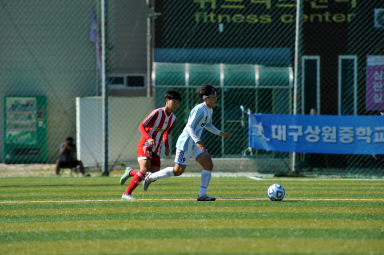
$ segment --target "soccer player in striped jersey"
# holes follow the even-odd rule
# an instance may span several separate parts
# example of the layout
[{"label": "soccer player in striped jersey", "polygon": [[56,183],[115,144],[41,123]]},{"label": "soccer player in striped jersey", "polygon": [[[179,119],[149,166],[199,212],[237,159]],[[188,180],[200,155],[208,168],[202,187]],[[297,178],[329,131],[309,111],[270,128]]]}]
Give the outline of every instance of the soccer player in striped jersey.
[{"label": "soccer player in striped jersey", "polygon": [[150,183],[158,179],[181,175],[187,167],[190,157],[193,156],[203,168],[201,176],[201,183],[197,201],[215,201],[215,197],[209,197],[206,193],[211,177],[211,172],[213,169],[213,163],[210,155],[206,149],[206,147],[201,138],[204,128],[214,134],[228,138],[232,135],[228,132],[224,132],[216,128],[212,123],[212,116],[213,112],[212,108],[216,105],[217,101],[216,89],[208,83],[199,90],[199,95],[204,102],[194,107],[190,113],[188,121],[182,133],[179,137],[176,146],[177,147],[174,167],[168,167],[147,176],[144,183],[144,190],[147,190]]},{"label": "soccer player in striped jersey", "polygon": [[178,107],[181,100],[180,94],[177,91],[171,90],[165,94],[165,107],[153,110],[139,125],[139,129],[142,135],[137,147],[138,163],[139,161],[140,170],[138,171],[128,167],[120,180],[120,184],[123,185],[129,177],[133,177],[127,189],[122,196],[122,200],[135,200],[135,198],[131,195],[134,190],[144,178],[147,172],[155,172],[160,170],[160,162],[161,142],[164,141],[165,147],[165,155],[169,155],[170,149],[169,150],[168,136],[175,124],[176,117],[173,113]]}]

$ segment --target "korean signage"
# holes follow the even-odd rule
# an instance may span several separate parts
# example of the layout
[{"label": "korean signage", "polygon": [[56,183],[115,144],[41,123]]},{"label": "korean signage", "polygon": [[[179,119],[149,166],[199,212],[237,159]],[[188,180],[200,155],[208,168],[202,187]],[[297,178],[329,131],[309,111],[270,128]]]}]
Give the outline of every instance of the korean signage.
[{"label": "korean signage", "polygon": [[370,111],[371,110],[384,110],[384,56],[367,56],[366,80],[366,110]]},{"label": "korean signage", "polygon": [[[156,20],[156,37],[155,47],[160,48],[216,48],[239,47],[292,47],[295,39],[296,5],[296,0],[185,0],[181,1],[169,0],[156,0],[156,12],[162,13]],[[303,24],[337,27],[341,24],[349,24],[357,19],[357,10],[360,6],[359,0],[303,0]]]},{"label": "korean signage", "polygon": [[[246,23],[253,24],[257,23],[264,24],[268,24],[276,20],[282,23],[295,23],[295,12],[291,12],[296,10],[296,0],[235,0],[190,0],[199,6],[199,11],[194,13],[194,18],[196,23]],[[343,13],[330,11],[331,8],[336,8],[343,7],[342,4],[348,4],[349,8],[353,9],[357,7],[357,0],[304,0],[311,12],[307,14],[303,13],[303,22],[320,23],[334,23],[351,22],[356,14],[354,13]],[[224,12],[227,10],[238,10],[233,15],[229,15]],[[263,10],[263,12],[258,15],[251,13],[249,13],[254,10]],[[278,16],[274,15],[279,12]]]},{"label": "korean signage", "polygon": [[374,27],[379,29],[383,29],[384,27],[384,9],[382,8],[375,8],[374,13]]},{"label": "korean signage", "polygon": [[249,146],[253,148],[269,151],[290,152],[316,153],[333,154],[366,154],[371,155],[384,154],[384,116],[342,116],[320,115],[289,115],[267,114],[249,114]]},{"label": "korean signage", "polygon": [[28,145],[35,144],[37,140],[37,134],[36,130],[37,125],[36,121],[37,117],[37,109],[36,98],[32,97],[7,97],[6,100],[6,116],[5,123],[6,133],[5,131],[6,136],[5,140],[7,144],[24,144]]}]

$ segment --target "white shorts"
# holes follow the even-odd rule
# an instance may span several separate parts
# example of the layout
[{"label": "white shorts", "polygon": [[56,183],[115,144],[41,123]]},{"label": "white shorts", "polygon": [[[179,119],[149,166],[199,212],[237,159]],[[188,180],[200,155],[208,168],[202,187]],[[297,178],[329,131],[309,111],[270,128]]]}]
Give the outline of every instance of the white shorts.
[{"label": "white shorts", "polygon": [[180,165],[187,166],[190,158],[192,156],[194,156],[196,160],[198,159],[200,155],[204,153],[196,146],[194,146],[191,150],[185,151],[177,149],[176,151],[175,162],[175,163]]}]

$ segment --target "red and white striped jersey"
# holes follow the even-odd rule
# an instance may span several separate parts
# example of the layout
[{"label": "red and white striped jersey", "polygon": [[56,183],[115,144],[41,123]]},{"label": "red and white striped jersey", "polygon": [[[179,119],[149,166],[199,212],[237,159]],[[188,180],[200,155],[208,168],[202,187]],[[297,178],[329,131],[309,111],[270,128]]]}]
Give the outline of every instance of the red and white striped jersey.
[{"label": "red and white striped jersey", "polygon": [[142,133],[142,137],[139,142],[138,147],[149,146],[147,139],[153,138],[156,143],[156,147],[152,148],[152,152],[160,156],[161,148],[161,144],[162,138],[166,146],[168,146],[168,136],[174,126],[176,120],[176,116],[172,113],[168,114],[167,113],[164,106],[163,108],[159,108],[152,111],[141,123],[139,127],[140,132]]}]

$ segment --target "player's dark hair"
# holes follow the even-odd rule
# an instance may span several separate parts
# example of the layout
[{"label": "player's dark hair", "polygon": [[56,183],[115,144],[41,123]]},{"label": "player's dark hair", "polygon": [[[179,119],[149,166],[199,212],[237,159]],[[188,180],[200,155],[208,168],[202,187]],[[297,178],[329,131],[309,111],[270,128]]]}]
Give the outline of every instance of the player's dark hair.
[{"label": "player's dark hair", "polygon": [[177,100],[181,101],[181,96],[177,91],[173,90],[168,90],[170,91],[167,91],[164,97],[164,99],[173,100]]},{"label": "player's dark hair", "polygon": [[217,91],[216,88],[209,84],[204,84],[206,85],[203,85],[199,91],[199,96],[202,100],[204,95],[208,97],[214,95],[216,92]]}]

